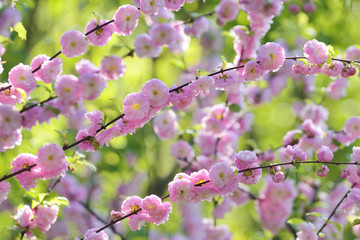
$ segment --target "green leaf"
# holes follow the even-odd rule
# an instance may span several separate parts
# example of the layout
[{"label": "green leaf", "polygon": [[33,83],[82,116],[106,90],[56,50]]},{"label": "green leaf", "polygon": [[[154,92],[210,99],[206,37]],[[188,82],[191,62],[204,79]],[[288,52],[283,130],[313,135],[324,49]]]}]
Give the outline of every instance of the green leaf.
[{"label": "green leaf", "polygon": [[98,151],[100,147],[98,142],[94,139],[93,142],[93,146],[96,151]]},{"label": "green leaf", "polygon": [[235,104],[231,104],[229,107],[230,111],[233,112],[240,112],[241,111],[241,107],[239,105]]},{"label": "green leaf", "polygon": [[36,227],[37,228],[34,228],[30,229],[31,233],[38,239],[44,239],[44,237],[43,233],[40,229]]},{"label": "green leaf", "polygon": [[360,223],[360,219],[355,219],[354,221],[353,219],[352,226],[359,225]]},{"label": "green leaf", "polygon": [[174,58],[170,60],[170,64],[172,64],[172,65],[181,69],[184,70],[186,69],[186,67],[183,61],[179,60],[179,59]]},{"label": "green leaf", "polygon": [[95,165],[88,161],[84,159],[80,159],[82,160],[79,160],[76,162],[77,164],[85,166],[92,170],[94,172],[98,171],[97,170],[97,167]]},{"label": "green leaf", "polygon": [[299,218],[291,218],[293,219],[289,219],[287,222],[287,223],[296,225],[300,225],[303,221],[304,223],[304,220]]},{"label": "green leaf", "polygon": [[65,141],[67,137],[68,135],[69,137],[69,132],[66,130],[55,130]]},{"label": "green leaf", "polygon": [[299,169],[300,168],[300,164],[298,160],[294,160],[296,161],[293,161],[293,164],[296,169]]},{"label": "green leaf", "polygon": [[18,22],[14,27],[14,29],[18,34],[21,39],[26,41],[26,36],[27,32],[22,23],[20,22]]},{"label": "green leaf", "polygon": [[331,55],[329,55],[325,63],[329,65],[330,64],[332,63],[332,59]]},{"label": "green leaf", "polygon": [[55,115],[58,115],[62,112],[60,110],[51,106],[47,105],[41,107],[45,108],[44,109],[52,111]]},{"label": "green leaf", "polygon": [[333,224],[337,229],[340,233],[342,230],[342,225],[340,223],[333,221],[329,221],[329,223]]},{"label": "green leaf", "polygon": [[24,196],[33,200],[40,201],[38,193],[37,194],[34,190],[30,190],[30,191],[25,192]]},{"label": "green leaf", "polygon": [[[113,103],[114,107],[111,109],[115,110],[118,115],[122,114],[121,113],[121,107],[119,103],[119,100],[115,98],[109,98],[109,100]],[[107,115],[105,114],[104,113],[104,119],[103,121],[105,124],[106,120]]]},{"label": "green leaf", "polygon": [[311,213],[306,213],[307,216],[316,216],[322,218],[323,218],[322,214],[315,212],[309,212]]},{"label": "green leaf", "polygon": [[228,61],[227,60],[223,55],[222,58],[222,69],[225,69],[227,65]]},{"label": "green leaf", "polygon": [[335,54],[335,53],[334,49],[332,45],[327,45],[329,54],[330,56],[334,56]]},{"label": "green leaf", "polygon": [[306,59],[298,59],[295,61],[300,61],[304,63],[306,66],[308,64],[308,60]]},{"label": "green leaf", "polygon": [[100,16],[97,12],[93,11],[92,12],[96,19],[99,25],[100,21]]},{"label": "green leaf", "polygon": [[325,234],[323,233],[319,233],[318,236],[321,237],[325,237]]},{"label": "green leaf", "polygon": [[53,204],[55,204],[59,206],[65,206],[69,207],[69,202],[67,198],[63,197],[59,197],[61,196],[53,198],[49,201],[49,202]]}]

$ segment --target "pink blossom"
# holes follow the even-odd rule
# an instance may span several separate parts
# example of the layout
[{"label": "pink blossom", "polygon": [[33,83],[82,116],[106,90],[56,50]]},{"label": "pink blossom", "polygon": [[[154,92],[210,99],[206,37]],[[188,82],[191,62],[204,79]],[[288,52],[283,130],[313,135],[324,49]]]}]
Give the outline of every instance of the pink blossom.
[{"label": "pink blossom", "polygon": [[100,128],[100,124],[98,123],[102,122],[102,117],[103,117],[101,112],[97,110],[95,110],[91,112],[87,112],[85,115],[85,117],[90,123],[87,128],[88,133],[93,136],[95,135],[96,131]]},{"label": "pink blossom", "polygon": [[307,157],[307,154],[297,145],[291,146],[289,144],[285,150],[285,153],[291,156],[292,160],[299,161],[306,161]]},{"label": "pink blossom", "polygon": [[115,80],[124,76],[126,70],[126,66],[123,59],[121,57],[115,56],[108,56],[103,58],[100,64],[100,72],[103,76],[109,80]]},{"label": "pink blossom", "polygon": [[327,46],[323,43],[316,40],[316,38],[305,43],[304,48],[303,47],[305,57],[307,57],[310,62],[316,64],[321,64],[325,63],[329,55]]},{"label": "pink blossom", "polygon": [[357,162],[359,161],[360,163],[360,147],[355,147],[355,145],[352,149],[353,153],[352,151],[351,158],[351,162]]},{"label": "pink blossom", "polygon": [[325,146],[321,146],[321,147],[317,152],[317,156],[319,161],[322,162],[329,162],[333,159],[333,155],[334,156],[332,151],[331,151],[329,147]]},{"label": "pink blossom", "polygon": [[[173,91],[169,94],[171,94],[171,97],[170,102],[178,109],[183,109],[190,105],[192,103],[195,96],[193,91],[188,87],[182,87],[184,88],[177,90],[179,91]],[[176,87],[172,87],[169,89],[173,89]]]},{"label": "pink blossom", "polygon": [[329,64],[325,63],[322,67],[321,71],[325,74],[330,77],[335,77],[341,74],[344,67],[344,64],[342,62],[336,61],[334,61]]},{"label": "pink blossom", "polygon": [[293,73],[298,74],[303,74],[307,75],[310,74],[308,66],[305,63],[301,62],[297,62],[296,65],[294,65],[292,69]]},{"label": "pink blossom", "polygon": [[285,51],[283,47],[279,44],[277,43],[270,42],[263,45],[261,46],[258,51],[257,61],[261,62],[260,63],[260,66],[265,70],[276,71],[283,65],[285,58]]},{"label": "pink blossom", "polygon": [[8,105],[0,105],[0,136],[2,135],[13,134],[14,131],[21,128],[21,121],[22,123],[21,115],[15,107]]},{"label": "pink blossom", "polygon": [[243,77],[245,81],[251,81],[256,80],[261,77],[264,73],[264,70],[256,61],[252,60],[248,62],[245,65],[242,77]]},{"label": "pink blossom", "polygon": [[256,163],[254,163],[249,165],[244,169],[238,169],[240,170],[238,176],[239,181],[245,184],[254,185],[259,181],[262,175],[262,170],[260,169],[247,170],[247,168],[256,168],[260,166]]},{"label": "pink blossom", "polygon": [[31,93],[36,87],[36,81],[34,76],[32,72],[31,71],[30,66],[20,63],[11,69],[9,73],[9,77],[8,81],[10,82],[13,87],[22,89],[27,93]]},{"label": "pink blossom", "polygon": [[212,166],[209,171],[209,176],[211,183],[219,192],[219,194],[223,196],[233,192],[237,185],[237,180],[234,172],[227,163],[223,162],[221,162]]},{"label": "pink blossom", "polygon": [[344,97],[346,96],[346,92],[349,84],[347,78],[339,78],[334,81],[331,82],[328,87],[328,91],[329,95],[332,99],[337,100],[342,97]]},{"label": "pink blossom", "polygon": [[[95,151],[94,144],[93,146],[93,141],[97,141],[93,138],[89,138],[91,139],[82,142],[78,145],[80,149],[84,150],[85,151],[90,152]],[[87,130],[85,129],[79,130],[76,136],[76,141],[82,140],[82,139],[87,137],[90,136]]]},{"label": "pink blossom", "polygon": [[351,137],[357,139],[355,138],[360,138],[360,118],[354,117],[350,117],[346,122],[344,126],[344,130],[345,134]]},{"label": "pink blossom", "polygon": [[355,205],[356,204],[357,207],[360,208],[360,189],[358,188],[355,188],[351,189],[351,191],[349,195],[349,197],[352,201]]},{"label": "pink blossom", "polygon": [[38,74],[38,78],[46,83],[51,83],[56,81],[59,76],[62,72],[62,68],[63,64],[61,59],[59,58],[58,58],[51,60],[47,60],[42,64],[41,69],[37,72]]},{"label": "pink blossom", "polygon": [[240,170],[244,169],[253,164],[256,163],[258,159],[255,153],[251,151],[247,150],[243,151],[239,151],[235,156],[235,166]]},{"label": "pink blossom", "polygon": [[143,211],[141,211],[142,204],[143,200],[139,197],[137,196],[133,196],[131,197],[127,197],[122,204],[121,209],[121,210],[124,214],[128,214],[141,210],[136,214],[130,216],[129,219],[129,225],[132,231],[134,231],[139,230],[145,221],[146,220],[146,216]]},{"label": "pink blossom", "polygon": [[[21,94],[13,87],[9,87],[11,88],[0,92],[0,103],[4,105],[15,105],[16,103],[20,103],[22,99]],[[11,84],[6,84],[0,83],[0,88],[6,87],[10,85]]]},{"label": "pink blossom", "polygon": [[86,72],[88,73],[81,74],[78,79],[81,86],[80,88],[82,89],[81,93],[81,97],[87,100],[92,100],[97,98],[105,88],[107,85],[106,81],[103,76],[97,73]]},{"label": "pink blossom", "polygon": [[151,38],[153,43],[157,46],[163,46],[161,45],[170,46],[174,43],[175,39],[175,31],[169,24],[165,23],[161,23],[152,26],[149,31],[149,34]]},{"label": "pink blossom", "polygon": [[182,178],[183,179],[178,179],[169,183],[168,191],[169,191],[170,196],[170,200],[176,204],[180,202],[191,202],[195,196],[194,189],[195,188],[192,182],[188,179]]},{"label": "pink blossom", "polygon": [[153,122],[154,130],[156,134],[161,140],[170,139],[176,136],[178,123],[177,118],[175,112],[171,110],[166,110],[168,111],[163,111],[158,115],[155,117]]},{"label": "pink blossom", "polygon": [[61,48],[61,52],[67,57],[71,58],[80,56],[86,53],[88,43],[85,38],[84,34],[78,31],[74,30],[70,30],[63,34],[60,40]]},{"label": "pink blossom", "polygon": [[57,216],[59,211],[59,207],[56,205],[52,205],[48,207],[39,207],[37,210],[36,218],[34,219],[34,223],[41,231],[45,232],[49,230],[52,224],[54,224],[57,218]]},{"label": "pink blossom", "polygon": [[[104,46],[109,42],[114,31],[113,26],[113,24],[107,24],[106,26],[99,28],[91,33],[87,35],[87,36],[89,43],[95,46]],[[103,19],[98,22],[95,18],[94,20],[92,20],[87,24],[85,28],[85,32],[89,32],[91,30],[95,28],[99,25],[102,25],[109,21]]]},{"label": "pink blossom", "polygon": [[220,219],[224,218],[225,213],[230,212],[231,212],[232,208],[232,202],[231,198],[227,197],[225,197],[222,202],[221,204],[216,206],[213,212],[214,217]]},{"label": "pink blossom", "polygon": [[152,38],[149,34],[143,33],[145,34],[140,34],[136,36],[135,41],[134,39],[135,52],[140,58],[145,57],[157,57],[160,55],[161,51],[161,46],[155,44],[155,43]]},{"label": "pink blossom", "polygon": [[170,152],[173,157],[177,159],[183,160],[189,162],[191,162],[194,157],[195,153],[194,150],[190,144],[183,140],[178,140],[180,141],[175,142],[171,145]]},{"label": "pink blossom", "polygon": [[162,224],[168,221],[169,215],[172,211],[172,204],[169,202],[162,202],[160,198],[158,196],[154,195],[150,195],[150,196],[145,197],[142,202],[142,209],[146,211],[147,217],[147,221],[155,224],[158,225]]},{"label": "pink blossom", "polygon": [[281,171],[281,167],[279,166],[275,166],[270,168],[269,169],[269,174],[271,177],[273,181],[273,182],[278,183],[283,181],[285,177],[283,172]]},{"label": "pink blossom", "polygon": [[203,97],[209,95],[210,91],[211,91],[214,84],[214,79],[210,77],[206,76],[200,76],[199,78],[193,81],[189,84],[189,88],[191,88],[196,96],[199,95]]},{"label": "pink blossom", "polygon": [[5,200],[6,200],[8,195],[10,191],[11,186],[9,182],[3,181],[4,182],[0,182],[0,203]]},{"label": "pink blossom", "polygon": [[63,175],[68,169],[69,164],[65,158],[65,154],[63,150],[59,145],[55,144],[47,144],[45,145],[39,149],[39,151],[37,155],[38,156],[38,160],[37,164],[40,168],[42,170],[41,173],[41,177],[45,179],[54,178],[60,175]]},{"label": "pink blossom", "polygon": [[289,13],[290,11],[292,14],[296,14],[299,13],[300,9],[299,5],[295,3],[291,4],[288,6]]},{"label": "pink blossom", "polygon": [[185,1],[186,0],[166,0],[165,3],[165,8],[166,8],[172,11],[179,11],[182,6],[184,5]]},{"label": "pink blossom", "polygon": [[79,74],[83,74],[87,72],[89,72],[94,73],[99,72],[99,68],[94,65],[90,60],[86,59],[81,59],[80,61],[75,64],[75,68],[77,73]]},{"label": "pink blossom", "polygon": [[215,12],[220,20],[223,22],[230,21],[234,20],[237,16],[239,12],[239,6],[237,1],[233,0],[221,0],[219,4],[219,5],[216,6],[215,11]]},{"label": "pink blossom", "polygon": [[190,41],[190,37],[185,34],[184,30],[184,26],[182,23],[182,21],[174,21],[169,24],[175,29],[175,39],[169,47],[172,53],[177,54],[187,51],[189,48]]},{"label": "pink blossom", "polygon": [[323,165],[318,169],[317,174],[319,177],[324,177],[328,174],[329,170],[329,168],[325,165]]},{"label": "pink blossom", "polygon": [[82,88],[78,78],[76,76],[72,75],[61,75],[55,84],[55,92],[62,101],[69,104],[73,104],[81,100]]},{"label": "pink blossom", "polygon": [[237,148],[238,144],[238,135],[231,131],[226,131],[218,143],[217,149],[218,153],[220,153],[226,156],[228,156],[232,155]]},{"label": "pink blossom", "polygon": [[[38,178],[42,175],[42,173],[41,169],[37,166],[32,168],[28,171],[26,171],[20,174],[16,175],[16,177],[23,188],[29,192],[30,188],[35,188],[37,183]],[[28,166],[35,164],[37,164],[38,159],[36,155],[24,153],[19,155],[12,161],[13,170],[12,168],[13,173],[18,171]]]},{"label": "pink blossom", "polygon": [[165,5],[165,0],[140,0],[140,10],[145,13],[148,14],[150,14],[157,15],[160,8],[161,10]]},{"label": "pink blossom", "polygon": [[103,231],[98,232],[100,233],[95,232],[99,229],[97,228],[90,228],[92,229],[88,229],[84,235],[84,240],[108,240],[109,238],[107,234]]},{"label": "pink blossom", "polygon": [[19,209],[14,217],[14,218],[20,225],[23,228],[29,227],[32,222],[34,218],[34,214],[32,209],[27,205],[25,205],[21,208]]},{"label": "pink blossom", "polygon": [[310,223],[304,222],[299,226],[300,230],[300,231],[296,233],[297,238],[295,239],[298,240],[318,240],[318,237],[315,231],[315,228],[313,224],[309,222]]},{"label": "pink blossom", "polygon": [[[239,86],[240,80],[238,75],[236,71],[229,71],[221,73],[220,73],[213,76],[214,80],[214,84],[217,89],[224,90],[224,89],[229,90],[235,88]],[[229,62],[226,66],[226,68],[230,68],[235,66],[230,63]]]},{"label": "pink blossom", "polygon": [[2,13],[0,17],[0,35],[4,36],[5,37],[9,37],[10,35],[10,27],[12,28],[14,27],[16,23],[20,22],[22,18],[19,12],[13,7],[9,7],[2,11]]},{"label": "pink blossom", "polygon": [[191,27],[189,26],[188,26],[184,28],[184,32],[189,35],[190,34],[196,37],[196,38],[200,38],[201,36],[204,32],[208,32],[210,28],[210,22],[207,17],[200,17],[196,19]]},{"label": "pink blossom", "polygon": [[145,83],[141,89],[141,92],[143,96],[149,100],[151,106],[157,108],[162,108],[168,105],[170,100],[170,95],[169,90],[166,84],[160,80],[153,78]]},{"label": "pink blossom", "polygon": [[114,16],[114,31],[122,35],[129,35],[136,27],[138,23],[139,19],[141,15],[140,11],[134,6],[127,4],[126,4],[119,7]]},{"label": "pink blossom", "polygon": [[315,2],[314,4],[313,0],[310,1],[303,4],[303,11],[306,13],[311,13],[315,12],[317,8]]},{"label": "pink blossom", "polygon": [[148,115],[150,108],[150,103],[148,99],[144,97],[145,96],[141,93],[137,92],[136,93],[132,93],[127,95],[123,102],[123,109],[126,116],[129,120],[131,120],[138,121],[143,119]]},{"label": "pink blossom", "polygon": [[357,46],[353,45],[348,47],[345,53],[346,57],[346,59],[356,61],[360,61],[360,50]]}]

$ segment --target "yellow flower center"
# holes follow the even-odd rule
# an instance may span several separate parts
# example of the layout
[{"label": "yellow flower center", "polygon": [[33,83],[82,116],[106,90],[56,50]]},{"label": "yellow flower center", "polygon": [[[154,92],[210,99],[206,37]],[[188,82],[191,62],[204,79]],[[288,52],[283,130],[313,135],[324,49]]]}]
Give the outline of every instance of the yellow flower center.
[{"label": "yellow flower center", "polygon": [[71,42],[71,47],[76,47],[76,42]]},{"label": "yellow flower center", "polygon": [[24,76],[20,76],[19,79],[20,81],[24,81],[25,80]]},{"label": "yellow flower center", "polygon": [[252,175],[252,171],[251,170],[247,170],[242,173],[246,176],[251,176]]},{"label": "yellow flower center", "polygon": [[131,212],[135,212],[135,211],[139,210],[139,207],[136,205],[132,206],[131,207]]},{"label": "yellow flower center", "polygon": [[100,28],[95,31],[96,33],[96,35],[100,36],[102,34],[103,30],[103,28]]},{"label": "yellow flower center", "polygon": [[184,194],[184,190],[180,190],[180,195],[183,195]]},{"label": "yellow flower center", "polygon": [[29,163],[24,163],[26,164],[23,164],[22,168],[25,168],[29,166]]},{"label": "yellow flower center", "polygon": [[49,161],[53,160],[54,157],[51,155],[49,155],[48,158],[48,160],[51,160]]},{"label": "yellow flower center", "polygon": [[109,69],[110,71],[114,71],[115,70],[115,66],[110,66]]},{"label": "yellow flower center", "polygon": [[150,1],[150,5],[151,7],[154,6],[155,2],[154,4],[154,1]]},{"label": "yellow flower center", "polygon": [[203,180],[201,180],[197,182],[196,181],[196,185],[202,185],[202,183],[206,182]]},{"label": "yellow flower center", "polygon": [[69,93],[71,90],[69,87],[67,87],[63,90],[65,90],[65,92]]},{"label": "yellow flower center", "polygon": [[129,22],[131,20],[130,16],[128,16],[124,19]]},{"label": "yellow flower center", "polygon": [[219,177],[222,178],[224,178],[224,173],[220,172],[222,173],[219,173]]},{"label": "yellow flower center", "polygon": [[140,106],[138,104],[134,104],[133,107],[135,110],[139,109]]},{"label": "yellow flower center", "polygon": [[271,53],[270,55],[269,53],[270,58],[273,60],[275,56],[273,56],[275,55]]},{"label": "yellow flower center", "polygon": [[155,91],[154,89],[153,94],[155,97],[158,93],[158,91],[156,90]]},{"label": "yellow flower center", "polygon": [[152,205],[151,204],[150,209],[154,209],[155,207],[156,206]]}]

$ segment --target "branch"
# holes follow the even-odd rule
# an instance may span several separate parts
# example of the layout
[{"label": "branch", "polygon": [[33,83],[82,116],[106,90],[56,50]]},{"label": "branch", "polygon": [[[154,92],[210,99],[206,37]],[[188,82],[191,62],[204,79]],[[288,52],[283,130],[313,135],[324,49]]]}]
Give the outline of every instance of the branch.
[{"label": "branch", "polygon": [[343,197],[337,204],[329,216],[325,221],[325,222],[319,230],[318,230],[317,234],[318,236],[325,227],[326,227],[330,220],[332,218],[336,211],[340,206],[342,202],[346,199],[348,195],[351,191],[351,189],[355,187],[356,185],[356,183],[354,183],[348,191],[347,191]]}]

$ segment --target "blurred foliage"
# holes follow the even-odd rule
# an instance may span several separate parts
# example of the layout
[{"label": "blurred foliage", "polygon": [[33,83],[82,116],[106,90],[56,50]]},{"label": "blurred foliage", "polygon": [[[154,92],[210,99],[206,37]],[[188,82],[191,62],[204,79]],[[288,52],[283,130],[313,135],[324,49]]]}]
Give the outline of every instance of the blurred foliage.
[{"label": "blurred foliage", "polygon": [[[74,173],[84,185],[101,185],[101,190],[91,197],[91,206],[108,220],[110,210],[115,206],[119,207],[122,196],[118,196],[117,189],[119,185],[133,181],[137,173],[144,173],[146,181],[142,182],[140,191],[134,194],[145,196],[152,193],[162,196],[166,194],[167,184],[180,169],[176,161],[170,156],[169,151],[172,141],[160,141],[154,133],[150,123],[131,136],[121,137],[112,141],[109,147],[103,147],[99,153],[87,154],[87,160],[95,164],[97,168],[96,175],[84,166],[75,165]],[[33,58],[39,54],[54,55],[60,48],[59,40],[64,32],[73,29],[82,31],[90,20],[95,18],[92,11],[97,12],[102,19],[111,19],[120,4],[130,3],[130,1],[76,0],[55,1],[41,0],[18,0],[16,6],[23,16],[23,24],[27,32],[27,41],[23,40],[14,32],[11,37],[12,42],[6,46],[7,50],[2,59],[6,61],[4,73],[0,77],[2,82],[6,82],[8,70],[19,63],[29,64]],[[270,31],[262,41],[283,41],[288,44],[289,49],[302,49],[297,43],[300,39],[317,39],[333,46],[337,55],[341,57],[348,46],[359,43],[360,35],[358,28],[360,9],[360,1],[318,0],[316,13],[310,14],[301,13],[294,15],[287,10],[287,6],[294,1],[289,0],[280,16],[275,18]],[[127,67],[125,76],[117,81],[109,82],[109,86],[97,100],[85,103],[86,110],[91,111],[97,109],[106,114],[108,119],[115,117],[117,113],[112,99],[116,99],[119,106],[128,93],[139,91],[143,83],[152,78],[159,78],[169,86],[176,83],[181,71],[175,61],[184,61],[185,66],[189,67],[199,62],[203,53],[199,40],[192,39],[190,49],[186,53],[175,56],[165,49],[158,59],[140,59],[136,56],[125,58]],[[251,134],[245,134],[239,141],[239,150],[247,149],[250,138],[256,141],[260,149],[264,150],[281,145],[283,135],[301,123],[292,113],[292,103],[299,98],[294,92],[296,85],[289,77],[286,89],[269,103],[254,108],[255,122]],[[13,158],[24,152],[36,154],[39,148],[46,143],[57,143],[61,145],[63,140],[56,131],[70,129],[63,115],[47,124],[38,125],[30,131],[23,129],[23,144],[1,154],[0,176],[7,173]],[[267,239],[275,237],[262,229],[254,201],[225,214],[225,219],[217,221],[229,225],[235,239]],[[83,57],[98,65],[104,56],[113,55],[124,56],[132,47],[135,35],[148,31],[142,17],[139,26],[131,36],[114,35],[110,43],[103,47],[89,46],[85,56],[71,59],[61,56],[64,63],[63,74],[75,74],[74,64]],[[328,124],[330,129],[340,130],[349,117],[360,115],[360,82],[358,77],[350,77],[347,99],[333,100],[326,96],[324,105],[330,111]],[[14,224],[11,218],[19,204],[31,204],[30,199],[23,196],[25,191],[20,187],[16,179],[9,179],[12,186],[7,202],[0,206],[0,228]],[[178,206],[174,206],[174,211],[168,223],[160,226],[149,225],[140,231],[127,233],[128,239],[144,239],[149,229],[155,229],[173,234],[181,230],[181,218]],[[219,1],[206,0],[206,4],[199,0],[187,5],[176,14],[176,19],[188,21],[190,12],[205,13],[211,12]],[[321,190],[330,192],[339,179],[340,167],[330,166],[330,174],[321,180]],[[298,170],[290,170],[289,175],[301,180],[316,176],[316,166],[303,166]],[[223,55],[231,61],[235,55],[230,37],[223,36],[224,44]],[[179,111],[181,129],[192,128],[192,113]],[[227,23],[224,29],[228,30],[237,24],[249,25],[246,15],[242,11],[236,21]],[[338,151],[335,155],[336,161],[349,161],[351,147]],[[320,75],[316,81],[316,87],[320,89],[327,86],[331,79]],[[45,99],[49,95],[42,87],[32,93],[32,98]],[[50,181],[41,181],[36,188],[36,192],[45,192]],[[348,225],[344,227],[344,239],[353,239],[351,227]],[[204,216],[211,217],[213,207],[211,203],[205,203]],[[283,231],[273,239],[293,239],[289,232]],[[264,185],[261,181],[258,185],[251,187],[251,192],[257,195]],[[82,233],[69,222],[69,236]],[[8,231],[0,232],[1,239],[9,239],[13,237]],[[70,130],[67,140],[73,142],[76,132]],[[192,140],[192,135],[185,135],[186,140]],[[67,152],[70,157],[74,150]],[[133,164],[129,164],[131,159],[135,159]],[[294,217],[302,213],[294,212]],[[124,228],[128,232],[126,224]]]}]

